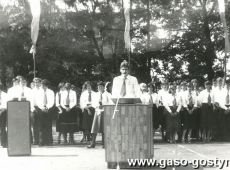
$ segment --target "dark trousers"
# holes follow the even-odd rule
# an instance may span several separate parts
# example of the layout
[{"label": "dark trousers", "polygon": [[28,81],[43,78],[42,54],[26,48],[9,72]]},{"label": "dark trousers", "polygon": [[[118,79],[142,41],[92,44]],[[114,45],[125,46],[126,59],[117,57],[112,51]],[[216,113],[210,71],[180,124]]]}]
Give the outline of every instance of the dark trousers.
[{"label": "dark trousers", "polygon": [[214,112],[214,118],[215,122],[213,123],[215,123],[214,130],[215,136],[214,136],[216,140],[223,140],[224,136],[224,128],[225,130],[224,123],[224,117],[225,119],[224,110],[222,108],[218,107],[217,107]]},{"label": "dark trousers", "polygon": [[49,145],[53,143],[52,130],[52,118],[51,114],[49,110],[45,111],[44,111],[40,109],[39,108],[38,113],[35,117],[36,117],[35,126],[35,132],[36,136],[35,139],[38,139],[40,145]]},{"label": "dark trousers", "polygon": [[39,111],[40,111],[37,107],[33,113],[32,111],[32,121],[33,133],[34,143],[37,144],[39,143]]},{"label": "dark trousers", "polygon": [[3,147],[7,147],[7,139],[6,124],[7,114],[6,110],[1,110],[0,113],[0,134],[1,146]]}]

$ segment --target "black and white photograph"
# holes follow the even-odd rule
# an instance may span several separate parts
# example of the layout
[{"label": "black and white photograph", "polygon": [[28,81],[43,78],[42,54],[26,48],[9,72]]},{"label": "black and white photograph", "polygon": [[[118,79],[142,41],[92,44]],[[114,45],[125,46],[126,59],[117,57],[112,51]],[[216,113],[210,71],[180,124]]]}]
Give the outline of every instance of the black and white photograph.
[{"label": "black and white photograph", "polygon": [[124,169],[187,170],[230,170],[230,44],[229,40],[230,20],[230,0],[0,0],[0,170],[118,170]]}]

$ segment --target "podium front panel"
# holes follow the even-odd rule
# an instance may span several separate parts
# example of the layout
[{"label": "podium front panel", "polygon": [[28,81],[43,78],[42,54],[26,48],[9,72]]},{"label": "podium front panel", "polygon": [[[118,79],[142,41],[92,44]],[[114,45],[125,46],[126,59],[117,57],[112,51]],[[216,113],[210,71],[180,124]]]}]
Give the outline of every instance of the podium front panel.
[{"label": "podium front panel", "polygon": [[26,101],[20,101],[22,102],[15,101],[11,101],[7,103],[7,122],[8,142],[8,155],[11,156],[30,155],[31,153],[31,145],[30,138],[31,140],[30,131],[30,103]]},{"label": "podium front panel", "polygon": [[104,122],[105,144],[105,152],[106,162],[110,163],[119,162],[127,162],[127,159],[135,159],[139,158],[146,159],[153,158],[153,137],[152,132],[153,134],[152,121],[152,109],[149,105],[135,104],[118,104],[117,111],[115,116],[113,120],[112,118],[115,107],[114,105],[104,105]]}]

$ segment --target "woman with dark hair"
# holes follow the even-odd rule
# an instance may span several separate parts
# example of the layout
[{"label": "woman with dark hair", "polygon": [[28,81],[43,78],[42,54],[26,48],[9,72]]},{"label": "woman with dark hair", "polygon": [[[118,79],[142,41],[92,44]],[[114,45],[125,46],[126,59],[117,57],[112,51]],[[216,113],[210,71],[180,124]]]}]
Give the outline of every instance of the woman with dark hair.
[{"label": "woman with dark hair", "polygon": [[111,91],[112,93],[112,83],[110,82],[106,82],[105,85],[105,89],[103,94],[103,98],[101,99],[103,99],[102,103],[105,104],[114,104],[112,100],[111,101],[112,96]]},{"label": "woman with dark hair", "polygon": [[97,105],[97,97],[96,93],[92,90],[91,82],[90,81],[86,81],[83,86],[82,93],[80,99],[80,106],[82,110],[82,123],[83,137],[81,141],[82,142],[84,142],[86,139],[87,137],[88,142],[90,139],[90,133],[92,126],[92,124],[95,112],[95,109]]}]

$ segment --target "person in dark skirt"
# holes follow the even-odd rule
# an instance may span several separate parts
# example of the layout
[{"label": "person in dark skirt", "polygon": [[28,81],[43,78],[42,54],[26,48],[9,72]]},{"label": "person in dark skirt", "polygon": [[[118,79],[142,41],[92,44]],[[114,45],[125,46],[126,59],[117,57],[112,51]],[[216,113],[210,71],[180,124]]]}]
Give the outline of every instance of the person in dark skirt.
[{"label": "person in dark skirt", "polygon": [[153,83],[149,83],[148,86],[149,102],[150,105],[151,103],[152,107],[152,112],[153,128],[153,137],[157,128],[158,130],[160,123],[159,116],[158,107],[157,109],[158,105],[158,96],[155,90],[154,85]]},{"label": "person in dark skirt", "polygon": [[[64,144],[70,143],[68,144],[74,144],[74,132],[78,131],[77,130],[77,115],[75,111],[75,107],[77,102],[76,93],[75,91],[71,90],[71,84],[67,82],[68,83],[65,83],[63,88],[58,97],[59,97],[58,102],[60,102],[58,108],[60,109],[59,116],[58,128],[59,132],[63,134],[64,140]],[[67,141],[67,135],[69,132],[69,141]],[[58,142],[59,144],[60,142],[60,137]]]},{"label": "person in dark skirt", "polygon": [[78,91],[78,90],[75,85],[71,85],[71,90],[72,90],[76,93],[77,97],[77,103],[75,107],[73,107],[73,111],[76,117],[77,127],[76,131],[82,131],[81,127],[82,117],[82,111],[80,107],[79,108],[80,99],[80,95]]},{"label": "person in dark skirt", "polygon": [[187,87],[187,83],[186,81],[182,81],[180,84],[180,91],[179,89],[176,93],[177,97],[181,99],[181,106],[182,106],[179,114],[180,122],[180,124],[178,132],[178,140],[184,142],[183,139],[183,132],[185,128],[184,129],[185,120],[185,116],[187,112],[186,107],[187,107],[186,103]]},{"label": "person in dark skirt", "polygon": [[179,115],[181,107],[181,98],[176,96],[176,89],[172,88],[171,90],[170,88],[168,95],[167,93],[164,100],[164,104],[165,110],[164,110],[166,117],[166,131],[168,136],[169,142],[170,143],[176,143],[176,134],[178,134],[178,132],[180,124],[180,120]]},{"label": "person in dark skirt", "polygon": [[[92,135],[92,140],[90,144],[90,145],[87,146],[87,148],[95,148],[96,144],[96,139],[97,133],[102,133],[102,140],[103,142],[104,140],[104,121],[103,123],[104,118],[103,103],[102,104],[103,100],[104,87],[104,83],[101,81],[100,80],[97,84],[98,89],[97,96],[97,100],[98,106],[96,108],[92,125],[91,133]],[[102,143],[103,147],[104,145],[102,141]]]},{"label": "person in dark skirt", "polygon": [[95,108],[96,108],[98,104],[97,103],[97,97],[96,93],[92,90],[91,86],[91,82],[89,81],[88,81],[84,83],[83,87],[83,91],[80,98],[80,106],[82,110],[82,115],[83,115],[82,119],[82,123],[83,137],[81,141],[82,142],[87,141],[85,140],[90,141],[90,133],[92,126],[94,116],[95,112]]},{"label": "person in dark skirt", "polygon": [[214,123],[213,108],[213,94],[211,90],[211,83],[208,81],[206,81],[205,84],[205,90],[202,91],[200,95],[201,109],[200,126],[202,130],[202,138],[203,142],[209,142],[211,139],[212,135],[212,131]]},{"label": "person in dark skirt", "polygon": [[167,141],[167,135],[165,135],[165,132],[164,134],[166,127],[166,121],[165,108],[163,103],[165,98],[167,98],[168,92],[168,80],[163,80],[161,84],[161,88],[158,92],[158,113],[159,123],[161,128],[162,138],[163,141]]},{"label": "person in dark skirt", "polygon": [[191,134],[193,138],[197,138],[195,139],[200,140],[202,137],[200,126],[200,122],[201,108],[201,104],[199,99],[200,91],[198,86],[198,82],[197,79],[192,79],[191,82],[193,90],[192,88],[192,90],[195,95],[196,93],[197,105],[197,109],[196,107],[194,114],[193,112],[195,119],[195,127]]},{"label": "person in dark skirt", "polygon": [[189,83],[187,85],[188,90],[186,95],[185,93],[185,106],[184,115],[183,130],[182,139],[182,143],[185,143],[187,137],[187,142],[190,143],[191,143],[191,138],[192,130],[195,129],[196,125],[196,113],[195,115],[197,108],[197,97],[195,92],[193,91],[192,90],[192,85],[193,84]]},{"label": "person in dark skirt", "polygon": [[224,111],[225,105],[224,107],[225,99],[223,93],[224,89],[223,88],[223,79],[220,77],[216,79],[216,83],[217,85],[215,89],[211,91],[213,91],[213,97],[214,105],[213,103],[214,118],[214,122],[213,135],[215,140],[219,141],[223,141],[224,123],[223,124],[224,118]]},{"label": "person in dark skirt", "polygon": [[[55,102],[58,114],[57,115],[56,126],[56,130],[58,133],[58,144],[62,143],[61,142],[61,136],[62,134],[64,139],[64,135],[63,133],[60,129],[60,125],[64,120],[63,113],[62,115],[63,111],[61,105],[61,99],[62,95],[61,95],[62,93],[65,89],[65,82],[60,82],[58,86],[59,90],[56,94]],[[67,142],[68,141],[64,141],[65,145]]]}]

